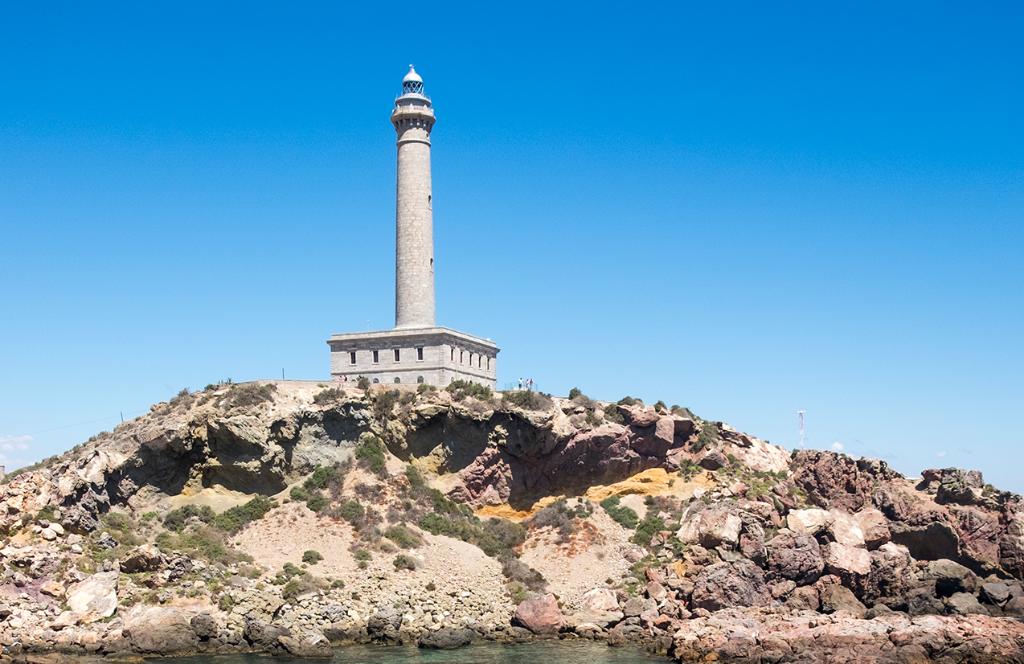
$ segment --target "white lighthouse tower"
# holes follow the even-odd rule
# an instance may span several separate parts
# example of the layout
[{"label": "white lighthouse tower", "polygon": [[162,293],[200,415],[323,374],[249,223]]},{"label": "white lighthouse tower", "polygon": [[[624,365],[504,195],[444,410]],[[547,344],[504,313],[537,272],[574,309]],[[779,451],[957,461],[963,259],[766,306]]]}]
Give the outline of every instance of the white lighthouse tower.
[{"label": "white lighthouse tower", "polygon": [[431,177],[431,133],[436,119],[432,103],[425,93],[423,80],[411,65],[402,82],[402,93],[396,100],[390,117],[397,134],[395,285],[395,328],[388,331],[334,334],[327,342],[331,351],[331,374],[335,380],[346,382],[365,377],[373,383],[406,384],[424,383],[444,387],[454,380],[466,380],[494,388],[496,383],[496,357],[499,349],[493,341],[436,325],[433,232],[433,207]]}]

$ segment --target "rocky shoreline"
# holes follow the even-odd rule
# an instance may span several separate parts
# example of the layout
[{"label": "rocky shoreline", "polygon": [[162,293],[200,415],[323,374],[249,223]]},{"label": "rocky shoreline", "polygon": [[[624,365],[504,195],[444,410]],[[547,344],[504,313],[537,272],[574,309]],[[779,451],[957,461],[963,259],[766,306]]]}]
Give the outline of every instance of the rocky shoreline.
[{"label": "rocky shoreline", "polygon": [[1019,496],[986,485],[979,473],[952,469],[927,470],[918,481],[904,478],[881,462],[816,451],[790,452],[682,409],[624,399],[616,404],[524,394],[498,395],[467,387],[447,391],[345,390],[313,383],[218,385],[153,407],[153,412],[0,484],[0,659],[35,661],[65,657],[123,658],[257,652],[322,658],[348,643],[392,643],[451,649],[477,641],[520,642],[539,639],[584,639],[642,647],[678,661],[781,662],[1024,662],[1024,505]]}]

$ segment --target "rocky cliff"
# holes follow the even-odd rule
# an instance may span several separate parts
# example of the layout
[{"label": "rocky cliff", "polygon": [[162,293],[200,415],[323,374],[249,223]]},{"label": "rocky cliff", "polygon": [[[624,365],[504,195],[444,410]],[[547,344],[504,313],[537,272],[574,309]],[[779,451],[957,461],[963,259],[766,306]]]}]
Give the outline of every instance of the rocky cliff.
[{"label": "rocky cliff", "polygon": [[326,655],[332,643],[366,640],[417,642],[428,647],[449,647],[480,638],[516,640],[540,635],[642,642],[682,660],[713,657],[738,661],[887,661],[1024,661],[1024,507],[1020,497],[985,485],[980,474],[952,469],[929,470],[909,480],[880,462],[817,451],[790,452],[677,407],[649,406],[628,398],[616,404],[527,393],[494,394],[468,385],[449,390],[345,389],[309,381],[219,385],[178,397],[0,485],[0,565],[0,641],[7,656],[50,651],[99,654],[259,651]]}]

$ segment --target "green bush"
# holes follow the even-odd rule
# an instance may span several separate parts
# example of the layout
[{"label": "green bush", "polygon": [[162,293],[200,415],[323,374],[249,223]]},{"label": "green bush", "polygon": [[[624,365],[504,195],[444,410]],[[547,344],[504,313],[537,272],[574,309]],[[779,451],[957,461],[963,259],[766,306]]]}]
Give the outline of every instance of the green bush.
[{"label": "green bush", "polygon": [[185,505],[169,512],[164,516],[163,523],[166,528],[177,532],[181,532],[190,518],[197,518],[202,522],[208,524],[214,520],[215,515],[212,509],[206,505]]},{"label": "green bush", "polygon": [[609,403],[601,408],[604,415],[604,419],[609,422],[622,424],[624,421],[624,417],[619,411],[616,404]]},{"label": "green bush", "polygon": [[316,564],[322,560],[323,560],[323,556],[318,551],[312,550],[308,550],[303,553],[302,558],[302,562],[309,564]]},{"label": "green bush", "polygon": [[627,395],[619,400],[616,404],[626,406],[642,405],[644,403],[640,400]]},{"label": "green bush", "polygon": [[363,376],[359,376],[357,380],[357,387],[362,390],[367,391],[370,389],[371,385],[370,381],[367,377]]},{"label": "green bush", "polygon": [[416,492],[422,491],[426,486],[426,482],[419,470],[415,467],[411,465],[408,465],[405,470],[406,477],[412,490]]},{"label": "green bush", "polygon": [[338,516],[352,524],[354,524],[363,517],[365,510],[359,502],[353,499],[342,502],[338,510]]},{"label": "green bush", "polygon": [[435,392],[437,388],[431,384],[422,383],[417,386],[417,394],[423,395],[424,394]]},{"label": "green bush", "polygon": [[647,516],[637,527],[631,541],[636,544],[643,546],[648,546],[655,535],[659,532],[666,529],[666,525],[660,517],[656,516]]},{"label": "green bush", "polygon": [[717,423],[705,421],[701,423],[697,439],[693,446],[694,451],[701,451],[707,448],[715,446],[720,440]]},{"label": "green bush", "polygon": [[422,545],[423,541],[419,535],[401,523],[391,526],[385,530],[384,535],[402,549],[412,549]]},{"label": "green bush", "polygon": [[568,396],[568,400],[574,400],[584,395],[578,387],[574,387],[569,390]]},{"label": "green bush", "polygon": [[601,507],[608,513],[611,518],[624,527],[630,529],[636,528],[639,522],[639,518],[635,511],[628,507],[620,504],[620,496],[614,495],[604,499],[600,503]]},{"label": "green bush", "polygon": [[317,491],[315,494],[310,495],[306,502],[306,506],[311,510],[318,513],[324,511],[329,505],[329,500],[321,492]]},{"label": "green bush", "polygon": [[191,528],[181,534],[165,531],[156,536],[156,545],[165,552],[177,551],[191,557],[214,563],[229,564],[252,560],[248,555],[238,552],[228,545],[226,536],[224,532],[214,527],[204,525],[199,527]]},{"label": "green bush", "polygon": [[404,554],[400,554],[392,561],[396,570],[407,570],[411,571],[416,569],[417,565],[415,559]]},{"label": "green bush", "polygon": [[225,398],[225,402],[228,407],[247,407],[261,404],[272,399],[277,389],[275,384],[268,384],[248,383],[233,386],[228,392]]},{"label": "green bush", "polygon": [[319,580],[311,577],[302,576],[291,579],[287,582],[282,590],[282,598],[290,602],[295,600],[302,595],[322,588],[325,584]]},{"label": "green bush", "polygon": [[302,486],[293,486],[290,491],[289,494],[292,499],[300,502],[304,502],[309,499],[310,495],[308,491]]},{"label": "green bush", "polygon": [[360,441],[355,451],[355,456],[357,460],[373,473],[382,476],[386,473],[386,458],[384,445],[378,437],[372,434],[365,434],[361,436]]},{"label": "green bush", "polygon": [[398,401],[400,397],[400,391],[388,389],[376,392],[371,398],[372,408],[376,417],[381,420],[388,418],[392,411],[394,406]]},{"label": "green bush", "polygon": [[491,388],[470,381],[460,380],[453,380],[446,388],[456,401],[460,401],[467,397],[472,397],[482,401],[487,401],[491,399],[493,395]]},{"label": "green bush", "polygon": [[260,519],[268,512],[277,506],[276,500],[263,496],[257,496],[244,504],[230,508],[214,517],[214,525],[229,533],[236,533],[250,523]]},{"label": "green bush", "polygon": [[335,387],[330,387],[319,392],[313,397],[313,402],[318,405],[325,405],[343,399],[345,395],[344,391]]},{"label": "green bush", "polygon": [[553,403],[549,395],[538,392],[517,390],[503,393],[502,402],[506,404],[526,410],[539,411],[547,410],[551,408]]}]

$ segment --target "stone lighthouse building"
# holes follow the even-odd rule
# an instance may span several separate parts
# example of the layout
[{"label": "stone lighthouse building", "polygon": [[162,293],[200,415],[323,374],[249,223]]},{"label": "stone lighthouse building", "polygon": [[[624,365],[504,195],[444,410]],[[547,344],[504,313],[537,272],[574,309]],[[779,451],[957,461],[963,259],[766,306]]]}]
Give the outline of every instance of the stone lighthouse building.
[{"label": "stone lighthouse building", "polygon": [[496,357],[499,349],[493,341],[435,325],[435,305],[432,197],[430,151],[430,135],[436,119],[431,100],[425,95],[423,80],[411,66],[402,83],[402,94],[396,100],[390,119],[397,133],[395,328],[387,331],[334,334],[327,342],[330,348],[332,378],[343,382],[365,377],[373,383],[404,384],[424,383],[444,387],[454,380],[466,380],[494,388],[496,383]]}]

